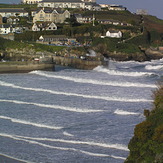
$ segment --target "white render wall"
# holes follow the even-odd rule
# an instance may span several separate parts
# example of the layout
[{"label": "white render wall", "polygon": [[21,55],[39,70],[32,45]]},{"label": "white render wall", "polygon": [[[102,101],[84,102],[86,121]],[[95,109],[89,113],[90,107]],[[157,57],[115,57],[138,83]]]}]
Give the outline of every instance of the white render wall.
[{"label": "white render wall", "polygon": [[22,0],[22,3],[33,4],[35,4],[42,1],[43,0]]},{"label": "white render wall", "polygon": [[38,7],[44,7],[59,8],[85,8],[85,3],[73,3],[75,2],[71,3],[63,3],[55,2],[57,3],[51,2],[52,3],[48,2],[40,2],[39,4],[38,2]]},{"label": "white render wall", "polygon": [[15,16],[16,17],[18,13],[18,16],[24,17],[28,17],[28,12],[24,12],[20,13],[16,12],[1,12],[0,15],[3,17],[7,17],[7,18],[11,16]]}]

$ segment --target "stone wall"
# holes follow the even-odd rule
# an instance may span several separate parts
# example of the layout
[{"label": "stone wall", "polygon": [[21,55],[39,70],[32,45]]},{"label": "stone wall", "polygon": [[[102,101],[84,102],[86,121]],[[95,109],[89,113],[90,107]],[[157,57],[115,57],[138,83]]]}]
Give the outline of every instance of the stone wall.
[{"label": "stone wall", "polygon": [[71,67],[80,69],[91,70],[100,65],[102,65],[102,62],[100,61],[94,61],[84,60],[77,58],[61,57],[57,56],[53,56],[53,61],[54,59],[55,64],[66,66],[70,66]]},{"label": "stone wall", "polygon": [[23,64],[22,62],[19,64],[12,64],[12,61],[9,65],[9,63],[1,63],[0,66],[0,73],[10,73],[25,72],[29,72],[35,70],[53,70],[55,69],[55,65],[54,64],[34,63],[28,63],[30,62],[26,63],[24,62]]}]

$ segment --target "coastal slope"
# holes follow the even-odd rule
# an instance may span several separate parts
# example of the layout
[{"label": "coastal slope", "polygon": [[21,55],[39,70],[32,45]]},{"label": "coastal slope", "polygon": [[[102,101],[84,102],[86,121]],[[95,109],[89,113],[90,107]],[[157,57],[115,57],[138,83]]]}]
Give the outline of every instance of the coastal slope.
[{"label": "coastal slope", "polygon": [[163,161],[163,85],[161,84],[158,89],[154,92],[154,107],[151,111],[147,110],[144,111],[144,115],[146,116],[146,120],[136,126],[134,131],[134,135],[132,139],[131,139],[128,148],[129,146],[130,153],[125,163],[133,163],[137,162],[142,163],[162,163]]}]

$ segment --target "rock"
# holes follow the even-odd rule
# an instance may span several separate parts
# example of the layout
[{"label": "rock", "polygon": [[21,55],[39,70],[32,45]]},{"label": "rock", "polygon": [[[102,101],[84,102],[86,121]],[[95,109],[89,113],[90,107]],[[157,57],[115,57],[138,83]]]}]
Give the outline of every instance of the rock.
[{"label": "rock", "polygon": [[163,52],[156,50],[154,50],[150,48],[149,48],[145,50],[145,54],[151,59],[159,59],[163,58]]}]

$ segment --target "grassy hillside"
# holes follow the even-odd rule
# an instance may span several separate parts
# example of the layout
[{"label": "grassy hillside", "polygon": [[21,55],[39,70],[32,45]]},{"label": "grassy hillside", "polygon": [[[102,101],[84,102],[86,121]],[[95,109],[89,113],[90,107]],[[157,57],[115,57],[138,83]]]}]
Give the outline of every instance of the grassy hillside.
[{"label": "grassy hillside", "polygon": [[32,43],[28,44],[30,43],[25,43],[21,42],[8,40],[1,38],[0,39],[0,46],[1,44],[0,49],[1,51],[5,51],[7,48],[12,49],[21,49],[25,48],[34,49],[37,51],[44,51],[53,52],[51,53],[59,51],[64,48],[66,47],[56,46],[45,45],[33,43],[32,45]]},{"label": "grassy hillside", "polygon": [[92,11],[80,12],[85,16],[92,16],[94,13],[95,19],[105,19],[116,20],[118,21],[130,23],[136,25],[134,24],[139,25],[140,21],[140,16],[138,15],[133,14],[128,11],[111,11],[107,10],[109,11]]},{"label": "grassy hillside", "polygon": [[33,7],[34,8],[38,6],[35,4],[29,4],[31,5],[27,4],[4,4],[0,3],[0,8],[28,8],[32,7],[31,8]]},{"label": "grassy hillside", "polygon": [[134,131],[134,136],[131,140],[129,144],[130,154],[125,163],[162,163],[163,161],[163,82],[159,87],[154,93],[154,107],[152,111],[145,110],[144,113],[146,116],[146,120],[141,123],[137,125]]},{"label": "grassy hillside", "polygon": [[146,15],[147,16],[143,16],[144,20],[144,26],[148,29],[146,30],[153,31],[157,31],[159,33],[163,33],[163,20],[159,19],[158,18],[154,16]]}]

